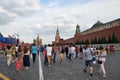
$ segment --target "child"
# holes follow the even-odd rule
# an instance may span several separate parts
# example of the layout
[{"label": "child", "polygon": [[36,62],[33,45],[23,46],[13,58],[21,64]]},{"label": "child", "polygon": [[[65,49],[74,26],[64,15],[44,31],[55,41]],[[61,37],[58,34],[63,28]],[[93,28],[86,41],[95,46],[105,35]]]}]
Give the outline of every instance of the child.
[{"label": "child", "polygon": [[19,72],[21,68],[21,61],[19,57],[16,62],[16,68],[17,72]]}]

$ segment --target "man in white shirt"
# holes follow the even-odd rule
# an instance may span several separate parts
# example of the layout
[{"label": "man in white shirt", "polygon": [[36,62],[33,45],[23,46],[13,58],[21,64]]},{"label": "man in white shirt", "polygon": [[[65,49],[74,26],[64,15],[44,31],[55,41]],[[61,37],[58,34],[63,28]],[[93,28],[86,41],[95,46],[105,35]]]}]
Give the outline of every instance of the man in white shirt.
[{"label": "man in white shirt", "polygon": [[74,61],[75,55],[75,49],[74,44],[71,48],[71,60]]},{"label": "man in white shirt", "polygon": [[46,49],[47,51],[48,64],[49,68],[51,65],[50,65],[52,54],[52,48],[49,44]]}]

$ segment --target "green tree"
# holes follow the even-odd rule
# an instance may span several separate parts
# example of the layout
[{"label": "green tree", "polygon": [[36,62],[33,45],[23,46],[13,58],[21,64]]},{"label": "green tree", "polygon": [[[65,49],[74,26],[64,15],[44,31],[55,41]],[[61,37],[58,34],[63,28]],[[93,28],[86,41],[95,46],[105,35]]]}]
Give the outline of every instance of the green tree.
[{"label": "green tree", "polygon": [[85,41],[85,44],[89,44],[89,40],[87,38]]},{"label": "green tree", "polygon": [[118,38],[117,40],[117,36],[115,42],[115,43],[119,43]]},{"label": "green tree", "polygon": [[78,40],[75,44],[78,45],[82,44],[80,43],[82,42]]},{"label": "green tree", "polygon": [[103,44],[107,43],[107,41],[104,35],[101,39],[101,44]]},{"label": "green tree", "polygon": [[112,39],[110,35],[109,35],[108,39],[108,43],[112,43]]},{"label": "green tree", "polygon": [[81,44],[85,44],[83,40],[82,40]]},{"label": "green tree", "polygon": [[114,32],[112,35],[111,42],[112,43],[114,43],[116,40]]},{"label": "green tree", "polygon": [[116,37],[114,33],[112,35],[112,43],[118,43],[117,37]]},{"label": "green tree", "polygon": [[101,39],[99,37],[98,42],[98,44],[101,44]]},{"label": "green tree", "polygon": [[94,44],[94,40],[92,38],[91,40],[91,44]]},{"label": "green tree", "polygon": [[106,37],[104,35],[103,39],[104,43],[107,43]]},{"label": "green tree", "polygon": [[98,38],[94,37],[93,44],[97,44],[98,42],[97,43],[97,39]]}]

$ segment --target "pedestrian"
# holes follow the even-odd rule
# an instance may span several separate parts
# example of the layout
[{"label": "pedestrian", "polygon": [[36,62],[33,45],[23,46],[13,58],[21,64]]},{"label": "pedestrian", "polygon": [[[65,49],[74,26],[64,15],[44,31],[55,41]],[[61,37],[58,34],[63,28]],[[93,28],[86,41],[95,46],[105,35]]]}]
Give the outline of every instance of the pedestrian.
[{"label": "pedestrian", "polygon": [[27,46],[25,44],[23,51],[24,49],[23,61],[23,65],[25,70],[29,70],[30,64],[30,62],[29,57],[30,53]]},{"label": "pedestrian", "polygon": [[108,55],[108,53],[109,48],[107,44],[105,49]]},{"label": "pedestrian", "polygon": [[93,57],[90,49],[91,49],[88,44],[87,46],[86,44],[85,48],[84,52],[83,52],[85,60],[85,68],[83,70],[86,74],[87,70],[88,65],[90,69],[90,76],[93,76],[93,64],[92,59]]},{"label": "pedestrian", "polygon": [[56,59],[57,49],[57,47],[55,43],[52,50],[54,51],[52,51],[53,53],[53,62],[56,63]]},{"label": "pedestrian", "polygon": [[68,46],[65,47],[66,58],[68,58]]},{"label": "pedestrian", "polygon": [[23,54],[21,45],[19,45],[18,48],[18,59],[19,57],[22,61],[22,54]]},{"label": "pedestrian", "polygon": [[19,56],[18,59],[16,61],[16,68],[17,72],[19,72],[21,68],[21,60]]},{"label": "pedestrian", "polygon": [[80,53],[80,59],[83,59],[83,49],[81,45],[79,49]]},{"label": "pedestrian", "polygon": [[115,53],[114,49],[115,49],[114,45],[110,45],[109,47],[110,53]]},{"label": "pedestrian", "polygon": [[45,47],[41,46],[39,48],[39,54],[42,54],[44,50],[44,48]]},{"label": "pedestrian", "polygon": [[71,60],[74,61],[76,50],[75,51],[75,47],[76,46],[72,45],[71,50]]},{"label": "pedestrian", "polygon": [[33,63],[35,63],[36,59],[37,49],[37,47],[34,43],[31,48],[32,55],[33,59]]},{"label": "pedestrian", "polygon": [[77,45],[75,48],[76,55],[75,58],[78,58],[78,52],[79,50]]},{"label": "pedestrian", "polygon": [[71,60],[71,44],[68,49],[69,60]]},{"label": "pedestrian", "polygon": [[51,65],[51,61],[52,53],[52,49],[51,45],[48,45],[46,49],[47,51],[47,55],[48,63],[48,67],[52,66]]},{"label": "pedestrian", "polygon": [[62,47],[64,46],[60,47],[60,64],[64,63],[63,62],[63,57],[64,51],[64,47]]},{"label": "pedestrian", "polygon": [[12,53],[11,46],[7,46],[7,49],[5,53],[6,53],[7,61],[7,66],[10,66],[12,57]]},{"label": "pedestrian", "polygon": [[16,54],[15,49],[16,51],[15,46],[12,46],[12,62],[13,64],[16,60]]},{"label": "pedestrian", "polygon": [[106,72],[105,67],[106,55],[107,57],[106,53],[107,55],[106,51],[102,45],[99,47],[99,49],[98,62],[98,63],[100,66],[98,73],[102,74],[102,77],[106,77]]},{"label": "pedestrian", "polygon": [[44,64],[47,64],[48,63],[47,54],[46,46],[45,44],[43,52],[44,56]]}]

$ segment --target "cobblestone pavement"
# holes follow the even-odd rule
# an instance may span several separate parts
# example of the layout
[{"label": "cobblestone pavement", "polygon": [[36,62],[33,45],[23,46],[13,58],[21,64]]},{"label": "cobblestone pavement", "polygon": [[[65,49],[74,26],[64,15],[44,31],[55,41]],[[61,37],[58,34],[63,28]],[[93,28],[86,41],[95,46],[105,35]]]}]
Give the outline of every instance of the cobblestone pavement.
[{"label": "cobblestone pavement", "polygon": [[97,72],[99,67],[98,64],[95,66],[94,67],[93,77],[91,77],[90,78],[89,73],[84,73],[83,71],[84,63],[84,59],[77,59],[79,58],[75,59],[75,60],[76,61],[72,62],[69,60],[65,58],[64,58],[63,62],[65,63],[61,64],[59,63],[59,59],[57,59],[56,63],[52,63],[50,69],[48,66],[44,65],[43,64],[43,69],[44,79],[47,80],[120,80],[120,63],[119,65],[120,61],[119,63],[120,59],[120,51],[118,52],[115,53],[117,54],[111,54],[107,56],[107,60],[105,66],[107,74],[107,78],[102,78],[101,75],[100,76]]},{"label": "cobblestone pavement", "polygon": [[15,68],[15,63],[13,63],[9,66],[6,65],[6,57],[4,56],[0,56],[0,73],[1,73],[8,77],[12,80],[39,80],[39,69],[38,60],[36,63],[32,63],[32,59],[31,61],[31,65],[29,69],[29,71],[25,71],[22,66],[22,70],[21,68],[20,72],[17,72]]},{"label": "cobblestone pavement", "polygon": [[[90,78],[89,73],[88,74],[89,70],[87,73],[85,73],[82,71],[84,66],[84,59],[80,59],[78,58],[74,60],[76,61],[72,62],[66,58],[65,59],[65,55],[64,54],[63,64],[60,64],[59,60],[59,56],[57,53],[57,56],[56,63],[51,63],[51,67],[48,67],[48,66],[44,64],[44,58],[42,54],[41,57],[43,72],[44,80],[120,80],[120,63],[119,65],[120,57],[120,51],[118,51],[114,54],[111,54],[107,56],[107,60],[105,66],[107,74],[107,78],[102,78],[97,72],[99,66],[98,65],[94,66],[94,68],[93,77],[91,77]],[[15,65],[14,63],[9,67],[6,66],[6,58],[3,56],[1,56],[0,59],[0,73],[4,74],[5,75],[11,79],[12,80],[40,80],[38,79],[39,77],[39,69],[38,60],[34,65],[31,61],[31,66],[29,71],[24,71],[24,69],[21,70],[20,73],[17,73],[15,69]],[[2,80],[1,77],[0,80]]]}]

